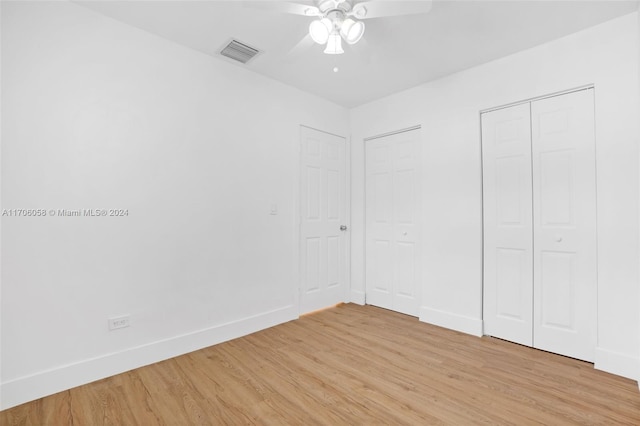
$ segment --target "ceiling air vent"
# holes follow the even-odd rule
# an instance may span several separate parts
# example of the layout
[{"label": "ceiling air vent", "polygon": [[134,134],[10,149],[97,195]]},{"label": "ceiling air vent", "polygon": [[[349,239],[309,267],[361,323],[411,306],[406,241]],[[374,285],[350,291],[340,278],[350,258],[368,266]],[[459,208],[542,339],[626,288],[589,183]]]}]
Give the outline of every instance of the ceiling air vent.
[{"label": "ceiling air vent", "polygon": [[243,43],[236,40],[231,40],[220,52],[221,55],[242,63],[245,64],[258,54],[260,51]]}]

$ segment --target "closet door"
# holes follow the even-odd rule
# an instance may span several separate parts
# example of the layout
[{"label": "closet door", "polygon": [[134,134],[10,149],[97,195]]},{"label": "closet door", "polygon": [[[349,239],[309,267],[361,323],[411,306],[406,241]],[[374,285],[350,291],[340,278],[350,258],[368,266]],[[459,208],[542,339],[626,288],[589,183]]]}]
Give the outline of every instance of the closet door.
[{"label": "closet door", "polygon": [[532,340],[533,273],[532,268],[532,187],[530,123],[530,104],[527,103],[482,114],[483,188],[484,240],[484,334],[531,346]]},{"label": "closet door", "polygon": [[591,89],[531,102],[532,124],[534,219],[534,347],[588,361],[593,361],[596,341],[596,199],[594,109],[593,90]]},{"label": "closet door", "polygon": [[420,130],[411,130],[366,141],[366,200],[365,204],[366,220],[366,303],[418,317],[420,304],[421,269],[420,260],[420,230],[419,226],[420,214],[420,178],[419,167],[420,149],[419,140]]}]

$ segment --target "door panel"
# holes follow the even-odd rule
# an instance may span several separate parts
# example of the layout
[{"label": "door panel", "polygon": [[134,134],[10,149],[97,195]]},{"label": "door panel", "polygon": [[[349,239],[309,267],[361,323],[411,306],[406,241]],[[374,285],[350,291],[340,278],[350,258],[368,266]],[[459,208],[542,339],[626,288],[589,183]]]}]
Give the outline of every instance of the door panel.
[{"label": "door panel", "polygon": [[482,114],[483,191],[484,239],[484,294],[483,301],[485,334],[531,346],[533,342],[532,324],[533,288],[531,164],[530,104],[523,104]]},{"label": "door panel", "polygon": [[300,314],[330,306],[346,300],[346,233],[340,230],[340,226],[346,223],[346,184],[345,139],[340,137],[301,126],[301,221],[300,266],[302,282],[300,288]]},{"label": "door panel", "polygon": [[372,199],[367,201],[375,206],[373,211],[369,211],[372,220],[377,224],[389,223],[391,220],[391,209],[392,205],[391,188],[391,172],[373,173],[373,179],[369,179],[369,185],[372,186],[371,191]]},{"label": "door panel", "polygon": [[320,168],[307,165],[306,168],[306,194],[307,208],[305,212],[305,217],[307,221],[320,221],[321,189],[321,172]]},{"label": "door panel", "polygon": [[331,236],[327,238],[327,263],[328,261],[327,269],[328,273],[327,282],[327,287],[334,287],[340,285],[340,273],[339,275],[340,267],[340,244],[339,237]]},{"label": "door panel", "polygon": [[373,286],[371,287],[375,290],[374,293],[384,292],[385,295],[390,294],[392,286],[393,272],[391,243],[387,240],[382,240],[376,239],[374,242],[372,257],[374,264],[369,266],[373,273],[369,275],[370,280],[367,282]]},{"label": "door panel", "polygon": [[418,220],[420,216],[419,191],[419,129],[366,141],[366,296],[367,303],[415,316],[419,314],[420,296],[420,253]]},{"label": "door panel", "polygon": [[395,175],[395,183],[394,187],[395,191],[395,201],[394,199],[395,217],[396,221],[401,224],[410,224],[414,223],[414,214],[416,209],[415,202],[415,195],[416,191],[415,186],[416,183],[415,170],[398,170]]},{"label": "door panel", "polygon": [[341,205],[340,198],[340,170],[327,170],[327,220],[334,221],[340,219],[340,209]]},{"label": "door panel", "polygon": [[306,246],[305,248],[306,254],[306,273],[305,288],[304,286],[305,293],[311,293],[320,290],[321,272],[320,238],[312,237],[307,237],[305,242]]},{"label": "door panel", "polygon": [[522,188],[522,181],[521,176],[523,168],[528,169],[527,156],[521,154],[512,156],[499,157],[495,159],[495,187],[497,222],[499,226],[524,226],[523,217],[529,215],[523,215],[522,209],[528,204],[520,198],[528,196],[525,194],[526,188]]},{"label": "door panel", "polygon": [[593,90],[590,89],[532,102],[533,191],[534,201],[534,347],[593,362],[596,342],[596,202],[594,113]]},{"label": "door panel", "polygon": [[574,286],[575,282],[572,277],[575,273],[574,267],[575,253],[561,252],[542,251],[540,264],[541,270],[540,282],[543,284],[540,290],[541,304],[541,314],[540,321],[541,325],[545,327],[558,328],[570,331],[575,330],[574,320],[575,314],[575,290]]},{"label": "door panel", "polygon": [[398,251],[398,271],[396,280],[397,282],[397,295],[399,296],[411,298],[416,297],[415,284],[415,266],[414,262],[415,256],[415,244],[408,242],[398,241],[397,245]]},{"label": "door panel", "polygon": [[573,216],[574,210],[574,204],[573,161],[573,152],[564,150],[540,153],[539,157],[540,183],[540,195],[539,199],[540,217],[541,224],[548,226],[566,226],[571,227],[575,225]]},{"label": "door panel", "polygon": [[521,302],[526,286],[523,286],[522,280],[528,265],[532,261],[527,256],[527,251],[520,249],[497,248],[496,253],[496,290],[495,294],[496,298],[496,314],[500,317],[509,320],[525,321],[528,310],[523,309]]}]

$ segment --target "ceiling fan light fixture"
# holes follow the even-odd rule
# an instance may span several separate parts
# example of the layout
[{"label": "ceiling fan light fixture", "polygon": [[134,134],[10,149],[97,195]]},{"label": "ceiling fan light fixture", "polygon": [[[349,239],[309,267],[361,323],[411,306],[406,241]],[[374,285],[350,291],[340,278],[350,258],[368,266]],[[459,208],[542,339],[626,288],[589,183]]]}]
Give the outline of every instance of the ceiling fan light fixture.
[{"label": "ceiling fan light fixture", "polygon": [[368,11],[365,5],[361,3],[357,3],[353,8],[353,15],[361,19],[366,17],[368,12]]},{"label": "ceiling fan light fixture", "polygon": [[339,33],[334,32],[329,35],[326,47],[324,51],[325,54],[340,54],[344,53],[342,46],[342,39]]},{"label": "ceiling fan light fixture", "polygon": [[309,26],[309,34],[313,40],[315,42],[319,44],[326,44],[329,39],[333,25],[331,21],[326,18],[318,20],[314,20]]},{"label": "ceiling fan light fixture", "polygon": [[348,18],[343,21],[340,32],[342,36],[348,44],[354,44],[358,42],[362,37],[364,33],[365,28],[365,24],[360,21],[356,21],[350,18]]},{"label": "ceiling fan light fixture", "polygon": [[319,10],[315,7],[310,7],[304,10],[304,15],[309,16],[318,16],[319,12]]}]

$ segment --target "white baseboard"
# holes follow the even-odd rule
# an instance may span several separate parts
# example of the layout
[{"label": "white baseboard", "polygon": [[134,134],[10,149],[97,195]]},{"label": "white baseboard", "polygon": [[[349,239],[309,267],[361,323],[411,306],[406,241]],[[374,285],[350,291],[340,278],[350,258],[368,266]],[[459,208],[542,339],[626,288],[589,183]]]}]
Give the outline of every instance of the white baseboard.
[{"label": "white baseboard", "polygon": [[424,322],[472,335],[479,337],[483,335],[483,323],[481,319],[477,319],[448,312],[421,306],[419,319]]},{"label": "white baseboard", "polygon": [[354,303],[360,305],[364,305],[365,303],[365,292],[357,290],[351,290],[351,295],[350,299],[351,303]]},{"label": "white baseboard", "polygon": [[147,365],[181,355],[239,337],[289,321],[298,318],[298,311],[296,306],[291,305],[254,316],[140,346],[62,366],[5,382],[0,385],[0,393],[3,397],[0,403],[0,410],[5,409],[49,395]]},{"label": "white baseboard", "polygon": [[600,348],[596,348],[595,355],[594,368],[600,370],[634,380],[640,380],[640,360],[636,357],[607,350]]}]

